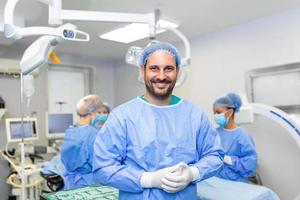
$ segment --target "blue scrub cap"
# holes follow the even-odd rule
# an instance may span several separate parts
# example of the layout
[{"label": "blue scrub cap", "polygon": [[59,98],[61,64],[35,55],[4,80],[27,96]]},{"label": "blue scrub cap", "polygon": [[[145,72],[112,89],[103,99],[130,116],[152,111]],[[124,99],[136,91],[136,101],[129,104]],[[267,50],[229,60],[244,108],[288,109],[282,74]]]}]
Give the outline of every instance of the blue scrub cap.
[{"label": "blue scrub cap", "polygon": [[232,108],[237,112],[239,111],[242,104],[241,99],[239,95],[234,93],[229,93],[225,96],[223,96],[217,99],[213,104],[213,106],[222,106]]},{"label": "blue scrub cap", "polygon": [[77,114],[82,117],[83,117],[89,114],[97,111],[103,104],[103,103],[99,96],[95,95],[90,95],[86,96],[78,102],[77,106],[76,107]]},{"label": "blue scrub cap", "polygon": [[177,49],[172,44],[165,42],[154,42],[145,48],[141,54],[140,59],[139,66],[145,66],[147,62],[149,56],[153,53],[159,51],[164,51],[170,54],[174,57],[176,62],[176,66],[179,67],[181,63],[181,58],[179,53]]}]

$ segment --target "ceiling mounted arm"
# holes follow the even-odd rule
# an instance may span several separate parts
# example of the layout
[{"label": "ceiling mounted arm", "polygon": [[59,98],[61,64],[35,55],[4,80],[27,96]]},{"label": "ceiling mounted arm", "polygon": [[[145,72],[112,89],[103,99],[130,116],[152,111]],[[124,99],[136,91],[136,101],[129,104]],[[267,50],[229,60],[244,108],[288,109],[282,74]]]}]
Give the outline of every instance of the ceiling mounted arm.
[{"label": "ceiling mounted arm", "polygon": [[[154,39],[156,32],[156,25],[158,20],[160,16],[160,11],[156,10],[152,13],[143,14],[137,13],[129,13],[107,12],[90,11],[74,10],[66,10],[62,9],[62,4],[61,0],[38,0],[41,2],[49,6],[49,25],[62,25],[63,21],[64,20],[87,21],[106,22],[136,23],[144,23],[149,24],[149,35],[150,39]],[[4,32],[6,37],[9,38],[19,39],[27,36],[40,35],[49,35],[63,37],[67,40],[88,41],[89,37],[87,33],[80,31],[72,29],[62,30],[58,30],[54,28],[48,27],[31,27],[23,28],[15,26],[13,20],[14,11],[15,7],[19,0],[9,0],[6,4],[4,12]],[[85,39],[78,40],[75,36],[78,35],[83,35]],[[65,32],[71,33],[66,35],[65,36]]]},{"label": "ceiling mounted arm", "polygon": [[19,0],[9,0],[6,4],[4,12],[4,31],[5,37],[9,38],[20,39],[24,37],[30,36],[41,35],[46,35],[57,36],[66,40],[85,41],[89,41],[89,34],[82,31],[77,30],[77,27],[71,24],[67,24],[57,28],[47,27],[28,27],[24,28],[15,26],[13,18],[15,7]]},{"label": "ceiling mounted arm", "polygon": [[63,24],[63,20],[87,21],[103,22],[107,22],[132,23],[144,23],[149,24],[149,35],[150,39],[155,38],[156,29],[156,25],[158,20],[160,16],[160,11],[156,10],[152,13],[143,14],[139,13],[132,13],[110,12],[89,11],[79,10],[74,10],[62,9],[62,0],[51,0],[50,3],[45,2],[49,5],[49,19],[48,23],[51,25],[59,25]]}]

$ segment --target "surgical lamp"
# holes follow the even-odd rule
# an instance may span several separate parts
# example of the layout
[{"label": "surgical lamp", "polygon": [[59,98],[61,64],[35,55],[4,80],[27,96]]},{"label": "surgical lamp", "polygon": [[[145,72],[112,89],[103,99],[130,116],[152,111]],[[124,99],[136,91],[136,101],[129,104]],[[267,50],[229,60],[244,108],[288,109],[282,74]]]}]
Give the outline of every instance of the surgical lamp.
[{"label": "surgical lamp", "polygon": [[[159,10],[155,10],[155,12],[146,14],[132,13],[101,12],[94,11],[74,10],[70,10],[62,9],[62,0],[38,0],[43,3],[49,6],[49,24],[54,25],[61,25],[64,20],[88,21],[107,22],[137,23],[144,23],[149,24],[149,34],[150,38],[154,38],[156,30],[156,24],[158,20],[160,14]],[[62,37],[67,40],[73,40],[75,35],[82,35],[88,42],[88,34],[77,30],[71,30],[67,28],[59,30],[55,28],[47,27],[29,27],[23,28],[15,26],[13,22],[13,16],[15,7],[19,0],[8,0],[5,6],[4,15],[4,33],[7,38],[19,39],[23,37],[35,35],[47,35],[58,36]],[[78,41],[78,38],[75,39]]]},{"label": "surgical lamp", "polygon": [[[55,36],[45,35],[47,36],[42,36],[39,38],[28,47],[25,51],[22,58],[20,63],[21,71],[23,75],[27,75],[28,74],[37,68],[43,65],[48,61],[50,53],[51,53],[58,44],[64,41],[65,41],[65,37],[59,36]],[[66,24],[62,26],[57,28],[57,30],[61,30],[62,29],[67,30],[64,28],[76,30],[76,26],[75,26],[71,24]],[[79,41],[86,41],[81,39],[76,39],[76,37],[72,36],[73,32],[66,32],[65,35],[70,38],[74,37],[73,38],[72,40]],[[70,36],[66,35],[70,34]]]},{"label": "surgical lamp", "polygon": [[[187,68],[190,64],[191,56],[191,49],[190,44],[188,40],[178,29],[167,27],[162,28],[158,27],[158,31],[163,29],[172,31],[175,35],[176,35],[183,41],[185,49],[185,56],[182,58],[180,68],[179,77],[176,83],[175,87],[179,87],[183,85],[187,78]],[[139,68],[139,63],[140,57],[144,48],[135,46],[131,46],[128,50],[125,57],[125,62],[128,64],[136,66]],[[140,73],[138,78],[139,82],[144,83],[144,81],[143,77]],[[147,46],[154,42],[158,42],[154,40],[147,44]]]},{"label": "surgical lamp", "polygon": [[61,26],[57,28],[47,27],[26,27],[24,28],[15,26],[13,22],[13,16],[15,7],[19,0],[8,0],[5,6],[4,13],[4,31],[5,37],[9,38],[20,39],[27,36],[40,35],[48,35],[57,36],[62,38],[66,40],[85,41],[89,41],[89,34],[78,30],[76,30],[76,27],[71,25],[63,26]]},{"label": "surgical lamp", "polygon": [[26,75],[28,74],[37,68],[43,65],[48,61],[49,55],[59,42],[61,42],[59,37],[55,36],[42,36],[28,47],[25,51],[20,63],[22,75]]}]

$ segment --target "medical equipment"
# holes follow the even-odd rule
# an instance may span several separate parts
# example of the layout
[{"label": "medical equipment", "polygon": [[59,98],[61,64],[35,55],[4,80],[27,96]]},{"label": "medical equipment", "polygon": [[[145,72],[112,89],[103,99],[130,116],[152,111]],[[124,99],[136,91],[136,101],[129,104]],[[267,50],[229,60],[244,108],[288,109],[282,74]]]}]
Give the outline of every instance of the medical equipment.
[{"label": "medical equipment", "polygon": [[24,93],[27,99],[31,99],[30,98],[34,93],[35,92],[34,85],[34,79],[33,75],[29,74],[30,75],[23,76],[24,80],[23,78],[24,82]]},{"label": "medical equipment", "polygon": [[[25,141],[37,140],[38,138],[37,123],[37,119],[35,118],[28,118],[24,119],[23,124],[22,121],[20,118],[7,118],[6,121],[6,128],[7,138],[7,142],[20,142],[24,138]],[[23,128],[21,127],[24,127],[24,131],[23,133]]]},{"label": "medical equipment", "polygon": [[50,52],[54,49],[56,45],[60,42],[58,37],[53,36],[42,36],[28,47],[25,51],[22,58],[20,63],[21,71],[24,75],[28,74],[40,66],[44,65],[48,60]]},{"label": "medical equipment", "polygon": [[1,108],[0,111],[0,121],[4,115],[5,114],[7,109],[3,108]]},{"label": "medical equipment", "polygon": [[280,108],[288,113],[300,113],[300,75],[299,77],[300,70],[300,66],[298,62],[294,64],[289,64],[277,66],[261,68],[252,70],[246,73],[246,84],[247,94],[249,101],[262,103]]},{"label": "medical equipment", "polygon": [[103,186],[87,186],[89,187],[80,188],[72,190],[65,191],[61,191],[54,193],[46,193],[42,194],[41,199],[44,200],[62,200],[75,199],[94,200],[94,199],[101,200],[117,200],[119,195],[119,193],[117,189],[111,187]]},{"label": "medical equipment", "polygon": [[66,129],[70,128],[69,127],[69,126],[73,125],[73,114],[71,113],[46,113],[46,137],[50,139],[60,139],[64,137]]},{"label": "medical equipment", "polygon": [[19,0],[9,0],[11,1],[7,1],[4,12],[4,33],[7,38],[21,39],[22,38],[27,36],[40,35],[46,35],[57,36],[66,40],[85,41],[89,41],[89,36],[87,33],[74,29],[74,27],[66,27],[62,26],[58,28],[44,27],[31,27],[23,28],[15,26],[14,23],[13,19],[14,11],[15,7]]},{"label": "medical equipment", "polygon": [[59,58],[55,53],[56,52],[52,51],[49,56],[50,59],[56,64],[61,64],[61,60]]},{"label": "medical equipment", "polygon": [[27,113],[29,113],[30,104],[31,102],[31,98],[35,91],[34,82],[34,78],[32,74],[28,74],[28,75],[23,76],[23,91],[27,101]]},{"label": "medical equipment", "polygon": [[[141,23],[145,23],[149,24],[149,32],[150,38],[154,38],[155,36],[156,23],[159,16],[159,10],[149,14],[125,13],[101,12],[93,11],[71,10],[62,9],[62,4],[61,0],[47,0],[42,2],[49,5],[49,25],[61,25],[64,20],[88,21],[109,22],[121,22],[128,23],[132,22]],[[20,39],[20,38],[32,35],[45,35],[58,36],[61,38],[68,40],[74,40],[79,41],[80,37],[84,39],[80,39],[85,41],[89,40],[89,35],[81,31],[65,28],[59,29],[47,27],[33,27],[21,28],[14,25],[13,20],[13,15],[15,7],[19,0],[12,0],[7,2],[5,7],[4,14],[4,33],[7,38],[11,38]],[[79,39],[75,37],[80,36]]]},{"label": "medical equipment", "polygon": [[38,139],[37,122],[37,118],[24,118],[23,120],[20,118],[6,118],[7,145],[12,142],[19,142],[20,149],[21,159],[18,159],[18,157],[9,155],[6,146],[6,154],[3,152],[1,152],[2,155],[11,165],[16,174],[11,174],[7,179],[7,183],[13,186],[12,195],[20,195],[25,198],[33,200],[38,198],[40,192],[39,188],[43,180],[39,177],[39,168],[35,165],[25,162],[25,152],[29,152],[33,151],[33,147],[29,145],[25,145],[23,141],[30,142]]},{"label": "medical equipment", "polygon": [[[20,163],[18,159],[16,158],[11,158],[6,154],[2,151],[1,152],[2,157],[6,159],[10,164],[12,168],[13,172],[9,175],[6,182],[12,186],[12,195],[17,196],[22,196],[20,197],[28,200],[32,200],[39,199],[41,192],[40,190],[44,180],[40,177],[40,168],[39,168],[35,165],[30,163],[26,163],[26,166],[21,160],[21,165],[19,165]],[[23,153],[24,151],[24,143],[20,143],[20,149],[23,149]]]},{"label": "medical equipment", "polygon": [[[13,22],[13,15],[15,7],[19,0],[10,0],[12,1],[7,1],[4,12],[4,33],[7,38],[11,38],[19,39],[23,37],[35,35],[45,35],[36,41],[26,50],[20,63],[21,67],[22,73],[26,75],[35,69],[41,66],[47,62],[50,52],[54,49],[57,44],[65,40],[84,41],[89,41],[89,35],[84,32],[76,30],[76,26],[69,24],[63,25],[57,28],[43,27],[29,27],[23,28],[15,26]],[[101,12],[73,10],[63,10],[61,0],[54,0],[50,1],[42,1],[49,5],[49,24],[62,24],[63,19],[72,20],[94,21],[115,22],[128,22],[145,23],[149,24],[149,34],[151,39],[155,38],[156,24],[160,14],[158,10],[149,14],[140,14]]]},{"label": "medical equipment", "polygon": [[[170,30],[180,38],[183,40],[185,48],[186,57],[182,59],[182,66],[180,74],[176,86],[182,85],[185,80],[187,76],[187,72],[185,67],[190,64],[190,46],[189,42],[185,36],[178,30],[174,28],[170,27],[162,27],[158,21],[160,14],[159,10],[155,10],[155,12],[147,14],[128,13],[102,12],[90,11],[72,10],[68,10],[62,9],[62,5],[61,0],[47,0],[42,2],[49,5],[49,24],[54,25],[62,24],[63,20],[72,20],[110,22],[114,22],[143,23],[149,24],[149,38],[154,40],[155,36],[157,27],[159,31],[166,30]],[[88,34],[64,26],[56,28],[44,27],[32,27],[22,28],[18,27],[13,24],[13,17],[14,9],[18,1],[19,0],[13,0],[6,3],[4,14],[4,28],[5,36],[9,38],[12,37],[16,39],[19,39],[26,36],[35,35],[44,35],[55,36],[64,40],[72,40],[81,41],[77,38],[73,36],[80,33],[86,37],[82,41],[90,40]],[[139,77],[139,81],[143,81],[141,77]]]},{"label": "medical equipment", "polygon": [[258,167],[257,171],[262,181],[263,185],[268,187],[278,194],[280,199],[293,200],[299,192],[300,188],[300,176],[299,172],[300,160],[299,154],[300,152],[300,124],[292,116],[277,108],[262,104],[254,103],[245,104],[247,115],[253,112],[253,117],[243,117],[243,119],[250,119],[250,122],[239,119],[239,115],[243,115],[243,109],[236,115],[236,119],[245,129],[251,133],[255,143],[258,156]]},{"label": "medical equipment", "polygon": [[0,109],[6,108],[5,107],[5,102],[0,95]]},{"label": "medical equipment", "polygon": [[[7,144],[5,150],[1,152],[1,155],[9,162],[12,169],[13,173],[8,176],[7,181],[8,184],[12,185],[12,195],[19,196],[24,199],[28,199],[33,200],[38,199],[41,192],[41,188],[44,180],[40,176],[40,168],[30,160],[37,157],[36,152],[41,150],[43,148],[45,153],[52,153],[55,151],[49,147],[34,147],[31,142],[38,139],[37,118],[24,118],[23,121],[19,118],[7,118],[6,120]],[[8,147],[9,143],[13,143],[17,142],[19,147],[18,151],[12,156],[8,151]]]},{"label": "medical equipment", "polygon": [[1,120],[6,111],[5,106],[5,102],[0,95],[0,120]]},{"label": "medical equipment", "polygon": [[272,106],[266,106],[259,104],[255,104],[255,109],[252,108],[254,115],[254,124],[244,124],[253,134],[259,157],[259,172],[263,183],[274,190],[282,199],[294,199],[300,190],[300,177],[299,173],[300,163],[300,125],[299,121],[300,113],[300,90],[299,77],[300,67],[297,63],[261,68],[252,70],[246,73],[246,83],[247,95],[250,101],[262,103]]}]

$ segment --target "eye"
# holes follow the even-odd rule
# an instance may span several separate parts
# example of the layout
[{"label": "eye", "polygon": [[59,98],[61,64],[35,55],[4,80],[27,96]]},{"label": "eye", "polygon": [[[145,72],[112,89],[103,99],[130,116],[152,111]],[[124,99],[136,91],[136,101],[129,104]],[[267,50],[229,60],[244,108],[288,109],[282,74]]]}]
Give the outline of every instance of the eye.
[{"label": "eye", "polygon": [[152,66],[151,66],[148,68],[152,71],[156,71],[160,68],[158,66],[154,65]]},{"label": "eye", "polygon": [[166,72],[170,72],[175,70],[175,67],[173,66],[167,66],[165,69]]}]

